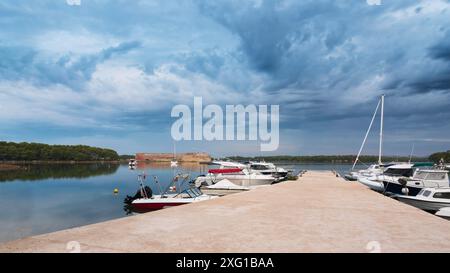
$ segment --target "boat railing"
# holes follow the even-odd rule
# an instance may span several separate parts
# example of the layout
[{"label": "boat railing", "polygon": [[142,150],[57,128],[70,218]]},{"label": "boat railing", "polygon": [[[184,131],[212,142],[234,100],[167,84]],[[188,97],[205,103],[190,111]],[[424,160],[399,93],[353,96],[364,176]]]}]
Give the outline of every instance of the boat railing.
[{"label": "boat railing", "polygon": [[192,187],[193,188],[189,188],[183,191],[184,192],[190,196],[188,197],[195,198],[202,195],[202,193],[198,188]]}]

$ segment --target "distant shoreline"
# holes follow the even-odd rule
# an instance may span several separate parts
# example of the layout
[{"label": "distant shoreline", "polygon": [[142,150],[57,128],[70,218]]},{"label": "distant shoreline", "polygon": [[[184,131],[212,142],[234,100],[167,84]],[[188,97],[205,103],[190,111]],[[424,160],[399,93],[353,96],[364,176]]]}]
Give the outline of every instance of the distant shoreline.
[{"label": "distant shoreline", "polygon": [[64,161],[58,160],[60,161],[38,160],[34,160],[32,161],[0,161],[0,171],[6,171],[23,170],[27,169],[25,165],[51,164],[90,164],[121,164],[129,162],[124,160],[106,161]]},{"label": "distant shoreline", "polygon": [[20,160],[14,161],[15,160],[11,160],[7,161],[0,161],[0,166],[5,165],[14,165],[35,164],[82,164],[103,163],[115,163],[119,164],[122,163],[126,163],[129,161],[127,160],[108,160],[88,161],[80,161],[66,160],[68,161],[60,160],[29,160],[31,161],[23,160],[18,161]]},{"label": "distant shoreline", "polygon": [[22,169],[22,167],[14,164],[10,164],[0,163],[0,171],[4,171],[15,170]]}]

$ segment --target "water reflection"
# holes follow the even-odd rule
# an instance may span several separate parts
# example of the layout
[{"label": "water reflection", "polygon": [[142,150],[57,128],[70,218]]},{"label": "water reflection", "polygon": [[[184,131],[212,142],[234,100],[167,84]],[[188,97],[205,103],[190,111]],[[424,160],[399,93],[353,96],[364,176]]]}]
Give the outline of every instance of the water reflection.
[{"label": "water reflection", "polygon": [[94,176],[114,174],[118,169],[120,165],[117,163],[100,163],[78,164],[68,164],[33,164],[21,165],[22,168],[14,170],[0,171],[0,182],[4,182],[17,180],[28,181],[33,181],[47,179],[74,178],[88,178]]},{"label": "water reflection", "polygon": [[[160,190],[153,180],[153,175],[158,177],[160,185],[163,190],[167,188],[175,175],[182,173],[190,173],[190,179],[194,179],[199,175],[207,172],[208,165],[192,163],[181,163],[178,168],[170,168],[170,163],[161,162],[157,163],[144,162],[135,170],[129,170],[128,165],[108,164],[34,164],[26,165],[27,170],[5,171],[0,171],[0,181],[11,181],[6,183],[0,183],[0,242],[12,240],[27,236],[50,232],[104,221],[124,217],[129,213],[134,213],[138,211],[127,210],[123,202],[127,195],[134,195],[139,187],[138,174],[146,173],[148,178],[145,184],[151,188],[154,194],[159,194]],[[347,170],[352,166],[348,165],[337,166],[333,165],[278,164],[282,167],[293,169],[295,173],[303,169]],[[116,194],[113,189],[119,189]],[[27,181],[34,181],[37,183],[31,183]]]},{"label": "water reflection", "polygon": [[208,164],[202,164],[195,162],[179,162],[177,167],[172,168],[170,165],[170,162],[154,162],[144,161],[141,161],[137,162],[137,169],[140,170],[156,169],[160,170],[173,169],[178,172],[182,171],[203,172],[207,172],[208,168]]}]

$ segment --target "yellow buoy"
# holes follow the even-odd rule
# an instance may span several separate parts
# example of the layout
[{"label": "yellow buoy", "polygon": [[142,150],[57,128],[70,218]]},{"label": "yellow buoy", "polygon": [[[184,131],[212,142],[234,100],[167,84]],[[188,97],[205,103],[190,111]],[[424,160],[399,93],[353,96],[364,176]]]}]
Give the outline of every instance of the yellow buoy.
[{"label": "yellow buoy", "polygon": [[119,191],[116,187],[113,192],[115,193],[113,194],[117,194]]}]

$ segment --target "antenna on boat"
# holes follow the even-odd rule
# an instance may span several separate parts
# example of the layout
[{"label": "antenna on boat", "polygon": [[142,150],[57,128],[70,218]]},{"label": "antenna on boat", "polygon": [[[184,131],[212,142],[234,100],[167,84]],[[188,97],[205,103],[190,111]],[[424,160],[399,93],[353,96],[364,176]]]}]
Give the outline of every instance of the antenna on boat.
[{"label": "antenna on boat", "polygon": [[160,192],[161,197],[164,197],[162,196],[166,193],[161,191],[163,190],[162,189],[159,183],[158,178],[155,174],[153,177],[155,182],[155,185],[156,183],[158,187]]},{"label": "antenna on boat", "polygon": [[384,110],[384,99],[385,95],[383,94],[381,97],[381,115],[380,128],[380,132],[379,149],[379,153],[378,164],[381,165],[382,163],[382,159],[381,161],[382,155],[382,150],[383,134]]},{"label": "antenna on boat", "polygon": [[415,146],[413,142],[412,147],[409,159],[408,163],[410,164],[411,162],[414,151]]},{"label": "antenna on boat", "polygon": [[[366,132],[365,136],[361,145],[358,153],[356,158],[354,162],[351,170],[352,170],[356,167],[355,166],[359,159],[361,153],[366,141],[372,126],[380,105],[383,100],[384,103],[384,95],[383,95],[381,100],[379,100],[374,113],[371,120],[368,130]],[[380,151],[379,162],[381,159],[381,145],[380,146]],[[382,135],[381,133],[380,136]],[[380,139],[381,142],[381,138]]]}]

